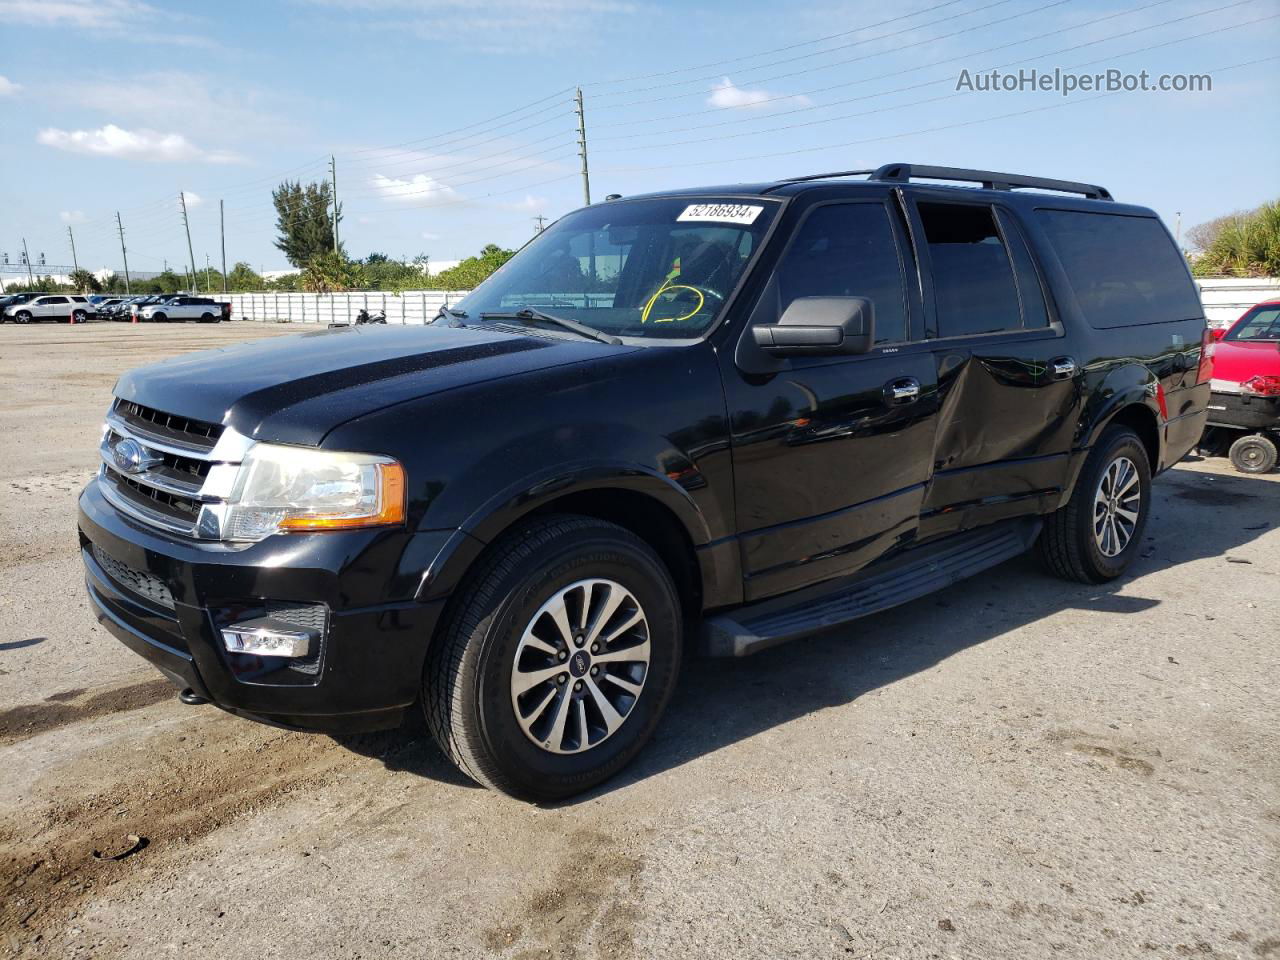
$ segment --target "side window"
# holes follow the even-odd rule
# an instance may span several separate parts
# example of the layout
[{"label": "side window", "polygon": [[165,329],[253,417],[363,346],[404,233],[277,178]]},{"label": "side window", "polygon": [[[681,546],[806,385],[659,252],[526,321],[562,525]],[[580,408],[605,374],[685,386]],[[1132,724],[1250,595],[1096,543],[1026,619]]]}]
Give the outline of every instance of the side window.
[{"label": "side window", "polygon": [[1022,316],[1012,265],[989,206],[923,202],[918,205],[931,261],[939,337],[955,337],[1022,329]]},{"label": "side window", "polygon": [[997,209],[997,217],[1012,259],[1020,302],[1024,328],[1043,328],[1049,325],[1049,317],[1043,287],[1031,255],[1019,229],[1007,212]]},{"label": "side window", "polygon": [[1197,291],[1187,272],[1185,261],[1160,221],[1153,217],[1043,209],[1036,214],[1061,262],[1079,306],[1087,321],[1097,329],[1199,318],[1204,316]]},{"label": "side window", "polygon": [[879,203],[841,203],[820,206],[809,213],[776,270],[779,298],[779,317],[795,298],[821,296],[859,296],[869,298],[874,303],[875,343],[906,341],[908,330],[904,283],[897,245],[886,208]]},{"label": "side window", "polygon": [[68,301],[66,297],[62,296],[47,297],[43,301],[44,305],[66,304]]}]

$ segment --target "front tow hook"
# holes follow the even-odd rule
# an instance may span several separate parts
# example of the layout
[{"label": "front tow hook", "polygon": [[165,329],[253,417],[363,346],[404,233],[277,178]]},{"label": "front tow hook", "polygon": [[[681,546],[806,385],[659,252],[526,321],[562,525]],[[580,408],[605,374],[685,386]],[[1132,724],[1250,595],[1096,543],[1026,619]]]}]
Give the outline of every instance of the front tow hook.
[{"label": "front tow hook", "polygon": [[186,705],[205,705],[210,702],[208,699],[197,694],[190,688],[188,688],[181,691],[178,696],[180,702]]}]

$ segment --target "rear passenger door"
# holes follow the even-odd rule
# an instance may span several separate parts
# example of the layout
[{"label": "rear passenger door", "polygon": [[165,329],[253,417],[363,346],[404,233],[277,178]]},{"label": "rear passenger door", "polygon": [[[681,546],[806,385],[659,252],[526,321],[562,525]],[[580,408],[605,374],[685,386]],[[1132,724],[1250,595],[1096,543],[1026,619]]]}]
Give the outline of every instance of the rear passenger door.
[{"label": "rear passenger door", "polygon": [[64,296],[49,296],[41,299],[39,305],[32,311],[34,316],[40,319],[65,318],[69,311],[69,305],[68,298]]},{"label": "rear passenger door", "polygon": [[[908,349],[912,315],[918,313],[918,294],[908,288],[907,277],[912,274],[901,217],[887,191],[875,199],[820,202],[796,212],[796,226],[746,325],[738,333],[736,349],[722,352],[722,368],[731,428],[738,532],[746,600],[755,600],[852,572],[914,536],[931,463],[936,395],[932,354]],[[873,301],[875,345],[867,355],[768,358],[753,344],[750,326],[775,323],[794,298],[816,296],[864,296]]]},{"label": "rear passenger door", "polygon": [[962,530],[1013,516],[1040,512],[1055,504],[1066,479],[1080,392],[1079,366],[1053,310],[1044,280],[1013,210],[994,203],[956,202],[953,191],[935,194],[912,190],[911,220],[921,262],[926,316],[925,338],[935,360],[940,402],[932,478],[922,507],[921,538]]}]

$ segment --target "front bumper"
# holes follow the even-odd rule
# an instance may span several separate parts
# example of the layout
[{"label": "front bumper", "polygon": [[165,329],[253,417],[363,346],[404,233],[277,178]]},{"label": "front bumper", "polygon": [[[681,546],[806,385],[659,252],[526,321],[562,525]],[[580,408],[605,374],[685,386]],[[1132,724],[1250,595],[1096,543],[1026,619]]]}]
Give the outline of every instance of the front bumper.
[{"label": "front bumper", "polygon": [[[395,726],[418,697],[425,655],[446,599],[415,600],[422,576],[444,547],[452,531],[357,531],[277,536],[248,545],[184,541],[142,525],[121,514],[103,498],[95,478],[82,492],[79,504],[79,534],[89,599],[101,625],[164,673],[175,684],[231,712],[290,727],[345,732]],[[323,625],[321,648],[304,664],[227,652],[219,628],[260,613],[268,606],[314,611]]]}]

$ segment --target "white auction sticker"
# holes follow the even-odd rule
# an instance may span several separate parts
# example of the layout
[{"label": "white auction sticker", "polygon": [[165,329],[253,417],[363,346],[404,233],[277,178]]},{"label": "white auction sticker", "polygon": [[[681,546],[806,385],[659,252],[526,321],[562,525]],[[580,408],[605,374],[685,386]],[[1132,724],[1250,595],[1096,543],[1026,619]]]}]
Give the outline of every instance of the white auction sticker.
[{"label": "white auction sticker", "polygon": [[705,221],[750,224],[754,222],[764,208],[758,205],[751,205],[720,203],[708,203],[688,205],[676,220],[681,221]]}]

